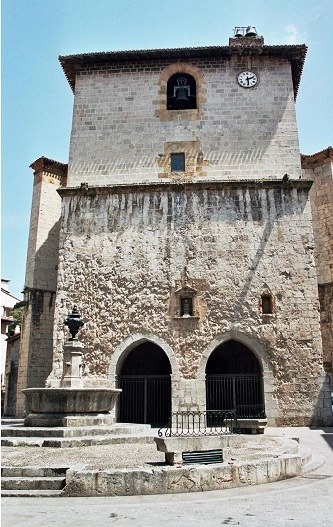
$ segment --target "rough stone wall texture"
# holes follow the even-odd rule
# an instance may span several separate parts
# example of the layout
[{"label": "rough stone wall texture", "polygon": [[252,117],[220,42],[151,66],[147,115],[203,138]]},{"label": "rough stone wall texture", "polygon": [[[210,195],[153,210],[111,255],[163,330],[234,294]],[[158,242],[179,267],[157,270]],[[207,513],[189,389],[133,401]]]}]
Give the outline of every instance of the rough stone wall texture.
[{"label": "rough stone wall texture", "polygon": [[325,368],[330,375],[333,383],[333,215],[332,211],[333,207],[333,176],[332,147],[311,156],[303,156],[303,177],[308,178],[312,178],[314,182],[310,192],[310,198],[313,222],[314,240],[314,255],[318,278],[323,346],[323,356]]},{"label": "rough stone wall texture", "polygon": [[[188,61],[189,67],[200,70],[201,76],[198,80],[198,89],[202,95],[199,109],[176,111],[167,122],[160,113],[161,97],[160,79],[165,68],[170,68],[170,62],[157,61],[99,66],[80,70],[77,75],[69,163],[68,186],[78,186],[82,181],[94,185],[101,185],[161,180],[160,158],[165,154],[165,143],[200,141],[202,155],[205,162],[205,176],[200,169],[197,174],[191,171],[187,178],[205,178],[210,180],[280,178],[286,173],[297,180],[300,175],[300,160],[290,63],[285,58],[257,56],[233,56],[228,59],[200,59]],[[260,82],[256,88],[247,90],[237,85],[236,76],[241,70],[250,68],[258,72]]]},{"label": "rough stone wall texture", "polygon": [[[329,389],[323,369],[317,279],[314,263],[314,245],[307,183],[299,180],[301,170],[290,64],[288,60],[272,56],[244,54],[226,59],[187,59],[187,71],[193,70],[197,82],[199,106],[197,110],[164,112],[166,74],[173,64],[160,60],[128,62],[88,67],[77,72],[67,189],[63,189],[59,255],[58,285],[55,312],[53,368],[48,380],[50,386],[59,384],[62,370],[62,346],[65,340],[63,320],[75,302],[87,321],[81,333],[85,349],[85,380],[90,385],[114,384],[120,365],[130,348],[145,340],[151,340],[161,346],[169,357],[172,369],[172,402],[174,410],[205,409],[205,366],[211,352],[227,338],[238,339],[250,348],[260,360],[264,377],[266,408],[270,424],[328,424],[331,414]],[[45,373],[37,373],[41,361],[48,365],[52,340],[53,296],[43,291],[56,282],[52,269],[58,257],[57,236],[48,236],[56,224],[56,217],[49,223],[40,222],[48,192],[53,206],[55,193],[42,184],[32,213],[32,257],[28,257],[26,322],[35,337],[23,338],[25,383],[39,384]],[[188,285],[196,291],[193,317],[180,318],[177,292],[186,273]],[[258,86],[248,90],[238,87],[236,73],[249,69],[256,71],[260,79]],[[170,153],[185,151],[186,171],[180,174],[171,173],[168,164]],[[260,305],[261,295],[269,290],[274,300],[274,314],[262,315]],[[52,238],[50,258],[42,250]],[[283,186],[280,182],[286,172],[291,182]]]},{"label": "rough stone wall texture", "polygon": [[4,415],[9,416],[14,416],[16,411],[16,399],[17,375],[19,363],[20,341],[20,335],[16,334],[15,336],[9,338],[7,344],[6,359],[5,374],[5,394],[3,404]]},{"label": "rough stone wall texture", "polygon": [[57,173],[53,173],[42,166],[36,169],[34,176],[34,183],[28,246],[24,298],[26,303],[22,328],[20,358],[17,388],[17,403],[16,408],[17,416],[25,415],[25,398],[21,390],[27,387],[43,387],[52,368],[53,352],[53,332],[55,297],[57,282],[57,268],[59,245],[59,240],[61,205],[61,199],[57,192],[61,184],[61,179]]},{"label": "rough stone wall texture", "polygon": [[320,307],[321,323],[323,347],[323,360],[325,369],[330,376],[333,385],[333,283],[328,284],[319,284],[319,293]]},{"label": "rough stone wall texture", "polygon": [[304,169],[304,176],[313,179],[313,185],[310,193],[310,197],[313,221],[313,227],[315,243],[315,257],[318,279],[319,284],[333,283],[333,216],[332,212],[333,198],[333,163],[331,159],[328,159],[312,169]]},{"label": "rough stone wall texture", "polygon": [[[179,376],[178,383],[174,383],[173,404],[182,409],[200,407],[204,404],[203,351],[225,334],[231,333],[253,343],[252,349],[265,363],[270,386],[269,417],[279,424],[306,424],[325,420],[329,407],[327,387],[323,386],[322,350],[319,323],[317,282],[313,260],[313,240],[307,186],[251,185],[215,185],[169,185],[92,190],[64,190],[59,265],[53,381],[60,378],[62,361],[63,319],[74,302],[88,321],[80,334],[85,347],[85,364],[92,383],[107,382],[110,360],[129,335],[154,335],[168,347]],[[184,271],[186,266],[190,286],[197,288],[197,317],[187,319],[179,318],[173,309],[174,293]],[[260,296],[268,288],[276,300],[274,315],[265,316],[260,313]],[[201,387],[196,383],[199,372]]]}]

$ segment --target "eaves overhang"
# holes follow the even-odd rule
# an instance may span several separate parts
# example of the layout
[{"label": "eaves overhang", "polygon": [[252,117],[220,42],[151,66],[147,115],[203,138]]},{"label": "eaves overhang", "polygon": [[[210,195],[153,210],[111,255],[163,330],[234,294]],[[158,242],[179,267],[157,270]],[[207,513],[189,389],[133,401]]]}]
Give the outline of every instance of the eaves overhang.
[{"label": "eaves overhang", "polygon": [[59,56],[59,60],[68,81],[74,93],[75,89],[76,74],[80,71],[93,66],[121,64],[158,60],[168,60],[172,61],[189,60],[197,58],[210,58],[227,59],[234,55],[250,56],[257,55],[280,57],[289,60],[291,64],[294,93],[296,99],[307,50],[307,46],[303,44],[301,45],[277,45],[248,47],[216,46],[183,48],[119,51],[103,52],[80,54],[64,56]]},{"label": "eaves overhang", "polygon": [[311,169],[323,164],[327,162],[333,163],[333,148],[330,146],[323,150],[310,155],[301,154],[301,165],[303,169]]},{"label": "eaves overhang", "polygon": [[58,161],[42,156],[37,159],[32,163],[31,162],[30,168],[34,170],[35,174],[39,171],[43,171],[44,170],[58,175],[62,177],[67,177],[68,168],[68,164],[62,163]]}]

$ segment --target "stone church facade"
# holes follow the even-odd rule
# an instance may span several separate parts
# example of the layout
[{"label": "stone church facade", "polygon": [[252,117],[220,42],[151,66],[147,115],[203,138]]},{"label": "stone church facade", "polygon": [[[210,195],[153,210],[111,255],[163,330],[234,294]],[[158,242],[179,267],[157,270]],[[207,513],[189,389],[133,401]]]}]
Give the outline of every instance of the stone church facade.
[{"label": "stone church facade", "polygon": [[[332,293],[333,273],[332,222],[318,192],[310,200],[313,179],[324,179],[332,199],[332,151],[318,157],[300,156],[294,104],[306,53],[305,45],[266,46],[261,36],[232,38],[227,46],[217,47],[98,53],[60,57],[60,62],[75,96],[68,166],[43,157],[33,163],[34,187],[25,292],[26,310],[22,336],[18,389],[28,386],[59,386],[62,366],[62,347],[66,337],[63,322],[74,303],[87,321],[79,336],[83,343],[86,386],[109,385],[123,388],[116,415],[118,421],[149,422],[154,425],[167,421],[171,411],[234,409],[241,418],[266,418],[270,425],[328,424],[332,419],[329,378],[332,368]],[[316,249],[311,201],[322,237]],[[317,252],[322,262],[318,279],[314,260]],[[18,397],[18,413],[25,412],[23,397]],[[320,246],[323,241],[328,249],[322,259]]]}]

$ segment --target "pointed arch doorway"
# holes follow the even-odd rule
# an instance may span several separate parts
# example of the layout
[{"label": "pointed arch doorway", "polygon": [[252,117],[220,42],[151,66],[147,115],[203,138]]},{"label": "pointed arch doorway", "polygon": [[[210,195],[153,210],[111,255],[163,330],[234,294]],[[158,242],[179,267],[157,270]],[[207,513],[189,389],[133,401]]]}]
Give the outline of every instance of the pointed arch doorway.
[{"label": "pointed arch doorway", "polygon": [[230,340],[218,346],[212,353],[207,361],[206,370],[206,410],[234,410],[239,418],[260,418],[265,417],[265,412],[263,382],[263,376],[261,366],[259,361],[252,351],[246,346],[237,340]]},{"label": "pointed arch doorway", "polygon": [[146,341],[137,346],[129,352],[121,366],[120,373],[118,377],[118,387],[123,390],[119,398],[119,412],[118,421],[130,423],[145,423],[154,426],[162,426],[170,419],[171,411],[171,367],[169,359],[161,347],[152,342]]}]

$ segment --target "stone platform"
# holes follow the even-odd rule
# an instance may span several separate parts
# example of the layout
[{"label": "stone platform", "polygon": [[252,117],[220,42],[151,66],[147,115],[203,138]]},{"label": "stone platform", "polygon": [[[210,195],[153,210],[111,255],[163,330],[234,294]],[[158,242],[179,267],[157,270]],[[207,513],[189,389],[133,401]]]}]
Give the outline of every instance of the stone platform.
[{"label": "stone platform", "polygon": [[[237,441],[229,447],[228,461],[206,465],[167,466],[164,461],[164,453],[157,451],[154,439],[158,431],[146,425],[130,425],[116,424],[113,434],[75,437],[68,434],[78,432],[74,429],[53,429],[59,436],[53,437],[31,435],[30,437],[24,436],[22,423],[7,421],[2,429],[6,435],[2,441],[8,444],[2,448],[3,470],[3,496],[111,496],[191,492],[220,489],[271,482],[300,475],[319,466],[322,460],[303,448],[296,437],[284,437],[274,430],[275,435],[241,435]],[[27,433],[36,434],[36,429],[32,429]],[[90,432],[89,426],[81,429]],[[123,428],[127,428],[127,433],[123,434]],[[38,428],[38,434],[44,433]],[[43,445],[49,448],[39,448]],[[39,442],[34,446],[33,441]]]},{"label": "stone platform", "polygon": [[2,420],[1,446],[16,447],[28,446],[56,448],[69,448],[105,444],[114,444],[138,442],[139,443],[153,442],[150,425],[138,424],[115,423],[110,426],[101,424],[91,426],[90,422],[86,422],[84,426],[75,426],[75,420],[72,426],[56,427],[33,427],[23,426],[23,420]]}]

